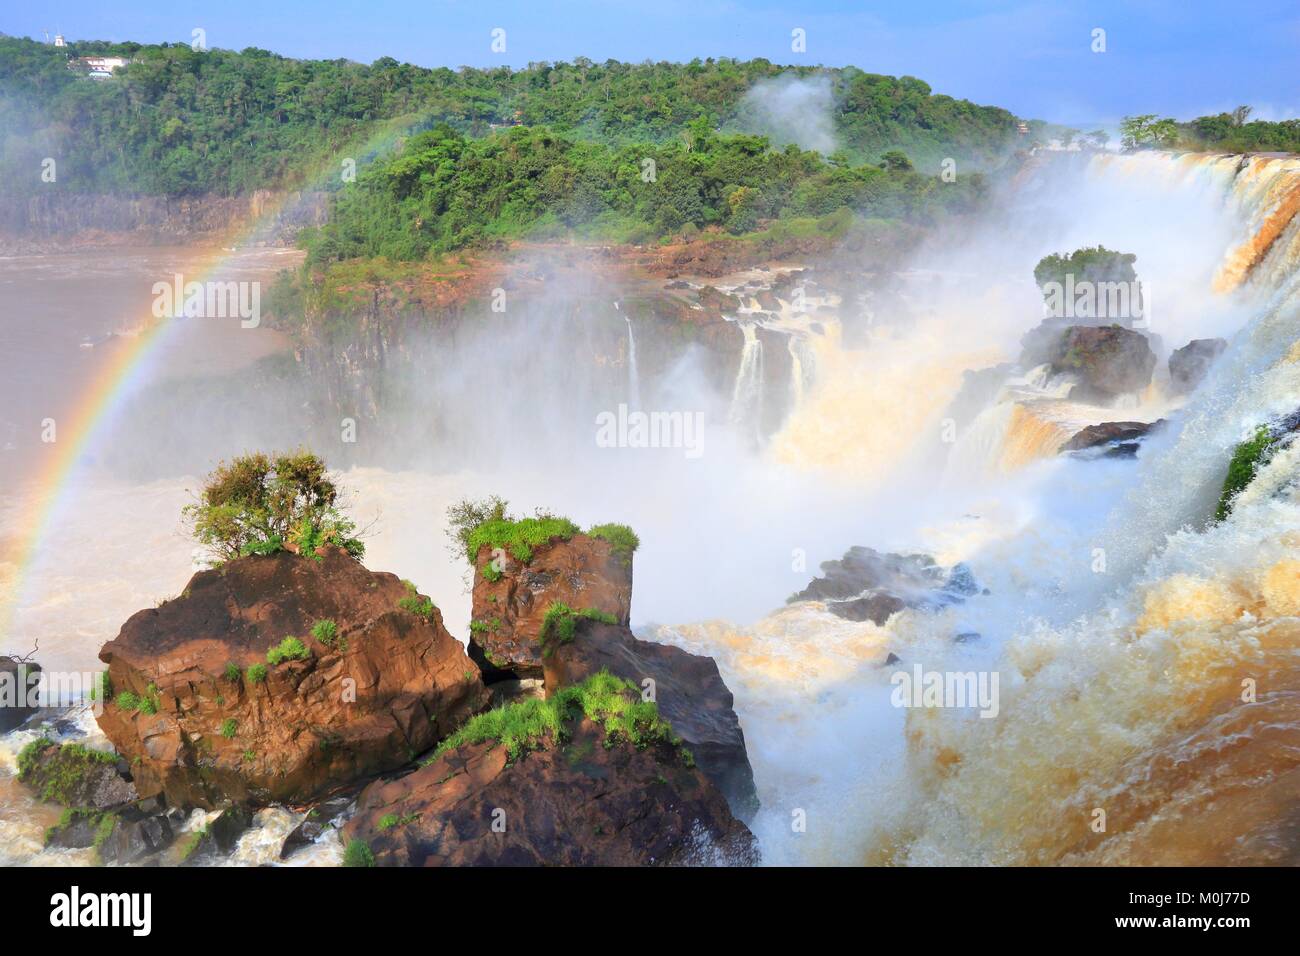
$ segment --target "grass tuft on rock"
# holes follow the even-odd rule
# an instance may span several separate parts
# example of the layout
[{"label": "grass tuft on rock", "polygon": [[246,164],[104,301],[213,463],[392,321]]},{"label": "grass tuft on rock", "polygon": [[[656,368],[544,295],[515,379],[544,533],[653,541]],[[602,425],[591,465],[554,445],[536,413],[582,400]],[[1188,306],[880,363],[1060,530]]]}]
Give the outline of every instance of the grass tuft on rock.
[{"label": "grass tuft on rock", "polygon": [[398,601],[399,608],[429,621],[433,621],[436,606],[431,599],[421,597],[415,584],[408,580],[402,580],[408,594]]},{"label": "grass tuft on rock", "polygon": [[608,747],[624,740],[639,749],[661,740],[679,748],[681,743],[668,722],[660,717],[656,703],[642,700],[633,684],[603,670],[578,684],[564,687],[548,699],[530,698],[512,703],[475,717],[443,741],[426,764],[448,751],[464,745],[491,742],[505,747],[509,760],[513,762],[526,754],[566,740],[569,736],[566,723],[584,716],[603,727]]},{"label": "grass tuft on rock", "polygon": [[587,608],[576,611],[562,602],[552,602],[545,613],[539,633],[539,642],[542,647],[543,657],[549,657],[558,646],[573,641],[578,620],[593,620],[608,624],[618,624],[617,618],[613,615],[595,608]]},{"label": "grass tuft on rock", "polygon": [[268,650],[267,655],[267,664],[274,666],[288,660],[304,660],[310,658],[311,653],[301,640],[296,637],[290,636],[284,638],[280,644]]},{"label": "grass tuft on rock", "polygon": [[615,552],[625,557],[630,557],[639,547],[639,538],[629,526],[623,524],[608,523],[593,526],[586,532],[588,536],[606,541],[610,544]]}]

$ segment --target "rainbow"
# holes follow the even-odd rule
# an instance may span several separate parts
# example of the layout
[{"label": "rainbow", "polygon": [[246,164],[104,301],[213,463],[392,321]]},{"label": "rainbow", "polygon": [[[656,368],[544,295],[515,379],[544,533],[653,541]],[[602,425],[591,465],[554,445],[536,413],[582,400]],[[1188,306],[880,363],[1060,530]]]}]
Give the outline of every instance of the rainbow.
[{"label": "rainbow", "polygon": [[[169,320],[149,322],[127,347],[118,350],[111,361],[101,367],[73,404],[71,413],[58,423],[57,450],[31,480],[31,506],[14,530],[16,543],[11,560],[13,569],[7,583],[0,579],[0,653],[27,650],[18,646],[24,636],[13,632],[15,615],[34,598],[35,571],[62,516],[77,504],[81,467],[124,404],[124,400],[141,384],[149,381],[182,323]],[[250,222],[220,238],[215,252],[198,260],[198,273],[185,276],[188,280],[207,281],[233,258],[225,249],[249,245],[294,201],[295,194],[321,188],[339,175],[340,165],[332,159],[308,175],[299,189],[281,193],[251,218]],[[341,148],[336,155],[357,157],[358,165],[396,147],[422,117],[406,115],[382,122],[378,128]]]}]

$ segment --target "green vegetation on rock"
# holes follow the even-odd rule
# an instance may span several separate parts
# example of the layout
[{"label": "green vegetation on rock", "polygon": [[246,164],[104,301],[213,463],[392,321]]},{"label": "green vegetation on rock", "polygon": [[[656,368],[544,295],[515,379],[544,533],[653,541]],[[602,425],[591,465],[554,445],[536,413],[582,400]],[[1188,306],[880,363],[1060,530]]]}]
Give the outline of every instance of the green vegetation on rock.
[{"label": "green vegetation on rock", "polygon": [[268,665],[274,666],[288,660],[304,660],[311,657],[311,652],[298,637],[288,636],[283,639],[280,644],[269,649],[266,656]]},{"label": "green vegetation on rock", "polygon": [[422,598],[419,594],[416,585],[407,579],[402,582],[408,594],[399,600],[398,604],[399,608],[429,621],[433,621],[436,607],[431,598]]},{"label": "green vegetation on rock", "polygon": [[347,843],[344,853],[343,865],[347,867],[375,867],[375,859],[372,851],[366,842],[358,839],[352,839]]},{"label": "green vegetation on rock", "polygon": [[[426,763],[430,763],[449,750],[465,745],[489,742],[505,747],[509,760],[515,761],[528,752],[562,742],[568,738],[567,722],[584,716],[604,728],[608,747],[624,740],[640,749],[659,740],[680,748],[681,742],[665,719],[660,717],[656,703],[642,700],[633,684],[603,670],[578,684],[562,688],[547,699],[531,698],[514,702],[475,717],[442,742]],[[683,751],[683,760],[690,761]]]},{"label": "green vegetation on rock", "polygon": [[1234,500],[1251,482],[1279,440],[1268,426],[1260,426],[1253,437],[1237,445],[1231,458],[1216,512],[1216,520],[1223,521],[1231,512]]},{"label": "green vegetation on rock", "polygon": [[38,788],[40,799],[70,805],[86,774],[97,766],[116,764],[118,758],[115,754],[96,750],[74,743],[62,744],[54,755],[47,755],[47,751],[57,746],[51,739],[42,737],[29,743],[20,750],[17,761],[18,779]]},{"label": "green vegetation on rock", "polygon": [[559,645],[571,642],[574,637],[578,620],[593,620],[607,624],[617,624],[617,618],[613,615],[595,608],[586,608],[576,611],[562,602],[551,602],[544,615],[538,639],[543,649],[543,657],[549,657]]},{"label": "green vegetation on rock", "polygon": [[336,623],[329,619],[322,619],[315,622],[311,629],[311,636],[325,646],[340,652],[347,651],[348,643],[346,638],[339,635]]},{"label": "green vegetation on rock", "polygon": [[266,665],[258,663],[249,666],[246,673],[247,679],[250,684],[257,684],[262,683],[266,680],[268,672]]},{"label": "green vegetation on rock", "polygon": [[639,548],[640,542],[638,537],[630,527],[622,524],[608,523],[593,526],[586,531],[588,536],[607,541],[616,552],[628,557]]}]

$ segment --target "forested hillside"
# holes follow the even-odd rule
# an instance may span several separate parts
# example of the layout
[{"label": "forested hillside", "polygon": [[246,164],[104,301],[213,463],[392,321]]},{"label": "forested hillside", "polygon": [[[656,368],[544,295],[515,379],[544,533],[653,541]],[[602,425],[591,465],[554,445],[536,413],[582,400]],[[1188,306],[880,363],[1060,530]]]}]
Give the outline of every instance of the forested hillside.
[{"label": "forested hillside", "polygon": [[[344,147],[362,140],[381,122],[399,120],[415,132],[444,122],[465,136],[478,137],[501,125],[545,126],[571,142],[599,143],[607,147],[680,142],[691,121],[702,119],[712,131],[765,133],[747,94],[757,84],[781,76],[818,76],[825,83],[835,149],[845,165],[876,164],[888,150],[901,150],[932,174],[943,157],[954,156],[963,170],[997,163],[1015,145],[1015,118],[1007,111],[935,94],[921,80],[873,75],[854,69],[786,68],[762,59],[629,64],[614,61],[530,64],[526,69],[425,69],[383,58],[368,66],[351,62],[292,60],[261,50],[195,52],[183,44],[152,46],[83,42],[62,48],[0,35],[0,173],[17,193],[42,189],[40,160],[47,156],[59,159],[58,189],[155,195],[226,194],[297,185]],[[100,54],[121,55],[133,61],[110,80],[95,81],[68,67],[68,58]]]}]

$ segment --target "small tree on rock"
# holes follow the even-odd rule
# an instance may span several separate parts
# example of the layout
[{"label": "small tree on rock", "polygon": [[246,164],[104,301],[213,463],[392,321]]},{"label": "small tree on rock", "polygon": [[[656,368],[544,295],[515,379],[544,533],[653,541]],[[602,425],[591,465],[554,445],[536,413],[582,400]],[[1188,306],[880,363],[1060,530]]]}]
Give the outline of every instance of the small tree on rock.
[{"label": "small tree on rock", "polygon": [[213,565],[248,554],[271,554],[285,549],[316,558],[316,549],[325,544],[337,545],[359,559],[364,553],[364,545],[356,536],[356,525],[337,508],[338,488],[328,477],[324,460],[305,450],[292,453],[269,456],[258,452],[223,462],[206,478],[196,503],[186,506],[182,514],[194,538],[210,550]]}]

